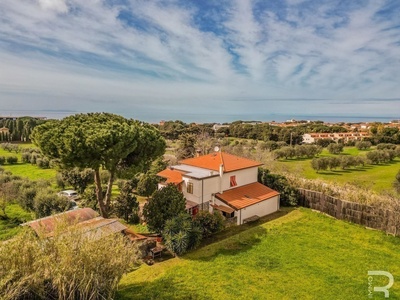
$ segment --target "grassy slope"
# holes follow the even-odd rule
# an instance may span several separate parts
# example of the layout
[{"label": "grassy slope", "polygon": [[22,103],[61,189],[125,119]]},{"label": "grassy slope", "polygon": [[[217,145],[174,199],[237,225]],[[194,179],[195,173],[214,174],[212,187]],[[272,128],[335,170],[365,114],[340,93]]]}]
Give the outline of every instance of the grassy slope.
[{"label": "grassy slope", "polygon": [[[205,246],[182,257],[168,260],[150,267],[144,264],[140,269],[125,276],[121,282],[117,299],[299,299],[368,299],[368,270],[385,270],[391,272],[395,278],[400,275],[399,252],[400,239],[388,236],[381,232],[367,230],[362,227],[333,219],[306,209],[301,208],[292,211],[285,216],[237,234],[219,242]],[[394,299],[400,297],[400,283],[396,282],[390,290],[390,297]],[[383,286],[387,283],[384,278],[374,277],[374,284]],[[376,299],[384,299],[381,294],[373,294]]]},{"label": "grassy slope", "polygon": [[[55,181],[56,170],[52,169],[41,169],[35,165],[33,165],[21,162],[21,153],[17,153],[13,152],[11,153],[0,148],[0,156],[6,156],[4,157],[13,156],[18,156],[18,164],[13,165],[6,164],[1,167],[12,172],[13,175],[16,175],[33,180],[44,179],[52,181]],[[34,146],[31,144],[21,144],[20,147],[26,148]]]},{"label": "grassy slope", "polygon": [[23,210],[18,204],[13,204],[6,207],[6,213],[9,218],[8,220],[4,220],[0,219],[0,240],[5,240],[10,238],[17,234],[23,228],[19,224],[18,220],[21,221],[28,221],[33,218],[32,214]]},{"label": "grassy slope", "polygon": [[[278,168],[291,172],[298,173],[308,179],[314,179],[318,178],[330,181],[334,181],[340,183],[351,183],[356,185],[370,188],[375,191],[380,192],[386,190],[392,190],[392,184],[398,171],[400,170],[400,158],[396,158],[392,163],[380,165],[367,165],[364,167],[352,168],[345,170],[338,169],[331,171],[322,171],[318,173],[311,168],[311,159],[303,159],[283,160],[275,163]],[[365,155],[366,151],[360,151],[353,147],[346,147],[343,154],[348,155]],[[320,156],[332,156],[325,148]]]}]

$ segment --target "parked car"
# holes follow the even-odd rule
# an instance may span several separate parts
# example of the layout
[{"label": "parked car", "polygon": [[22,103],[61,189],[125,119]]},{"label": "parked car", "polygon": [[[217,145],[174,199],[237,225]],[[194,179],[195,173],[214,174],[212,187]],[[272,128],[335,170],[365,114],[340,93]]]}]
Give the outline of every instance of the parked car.
[{"label": "parked car", "polygon": [[71,206],[69,210],[74,210],[79,208],[77,204],[74,200],[71,200],[71,202],[70,200]]},{"label": "parked car", "polygon": [[74,190],[66,190],[59,192],[58,195],[63,196],[65,196],[72,200],[79,200],[80,198],[79,193]]}]

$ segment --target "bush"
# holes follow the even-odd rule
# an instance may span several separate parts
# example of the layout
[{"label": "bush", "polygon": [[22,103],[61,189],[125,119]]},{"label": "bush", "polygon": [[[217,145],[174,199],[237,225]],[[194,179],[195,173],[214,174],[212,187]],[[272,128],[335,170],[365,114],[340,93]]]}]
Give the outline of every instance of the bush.
[{"label": "bush", "polygon": [[6,163],[6,158],[4,156],[0,156],[0,165],[4,165],[5,161]]},{"label": "bush", "polygon": [[30,163],[31,158],[31,154],[28,152],[23,152],[21,156],[21,158],[22,162],[26,163]]},{"label": "bush", "polygon": [[275,174],[271,174],[269,170],[263,168],[259,168],[258,173],[258,182],[259,182],[279,192],[280,194],[280,206],[296,206],[298,202],[299,196],[299,192],[295,187],[291,186],[285,176]]},{"label": "bush", "polygon": [[62,173],[58,172],[56,175],[56,183],[59,188],[63,190],[65,189],[66,183],[63,177]]},{"label": "bush", "polygon": [[137,184],[137,191],[138,195],[148,197],[154,193],[156,191],[157,187],[158,180],[156,175],[148,174],[143,174],[140,178],[139,182]]},{"label": "bush", "polygon": [[358,143],[357,141],[355,145],[358,150],[365,150],[369,149],[372,145],[373,144],[369,141],[359,141]]},{"label": "bush", "polygon": [[201,228],[203,237],[207,237],[224,229],[225,225],[225,221],[223,217],[220,213],[215,211],[211,213],[207,211],[200,211],[199,213],[195,215],[194,220],[195,223]]},{"label": "bush", "polygon": [[[95,185],[91,185],[87,187],[82,194],[82,198],[80,203],[82,207],[88,207],[93,209],[94,210],[98,211],[98,204],[96,192],[96,187]],[[102,186],[103,198],[105,197],[106,191],[106,186]]]},{"label": "bush", "polygon": [[85,299],[112,299],[118,284],[123,274],[131,270],[137,262],[137,252],[136,247],[119,234],[114,234],[100,240],[95,240],[93,236],[81,233],[78,226],[64,227],[58,224],[51,239],[39,239],[31,230],[27,230],[8,242],[0,244],[0,260],[2,264],[0,270],[0,291],[1,299],[7,300],[32,299],[68,299],[72,300]]},{"label": "bush", "polygon": [[343,152],[343,144],[339,143],[338,144],[334,143],[328,145],[327,150],[330,152],[328,153],[334,154],[338,154],[342,152]]},{"label": "bush", "polygon": [[179,255],[184,253],[189,250],[194,249],[200,244],[202,237],[202,231],[200,227],[192,220],[191,216],[186,213],[182,213],[177,216],[165,222],[165,226],[163,232],[164,243],[168,250],[174,253]]},{"label": "bush", "polygon": [[164,227],[165,222],[170,219],[177,216],[177,215],[186,211],[186,201],[183,195],[176,186],[171,184],[161,189],[156,191],[146,204],[144,206],[143,211],[143,215],[147,223],[149,230],[161,233]]},{"label": "bush", "polygon": [[139,218],[138,214],[139,210],[139,204],[133,192],[135,184],[133,181],[125,181],[120,190],[120,194],[116,198],[114,204],[114,211],[118,218],[123,218],[126,222],[139,223]]},{"label": "bush", "polygon": [[396,145],[395,144],[387,143],[382,143],[378,144],[376,148],[378,149],[376,150],[394,150],[396,149]]},{"label": "bush", "polygon": [[41,218],[56,213],[63,212],[67,210],[71,207],[71,201],[66,197],[60,196],[56,194],[53,190],[49,189],[40,189],[37,193],[34,199],[34,211],[37,218]]},{"label": "bush", "polygon": [[18,161],[18,157],[14,156],[10,156],[6,158],[7,162],[7,163],[12,164],[16,164]]},{"label": "bush", "polygon": [[32,186],[24,186],[20,188],[19,193],[17,200],[19,205],[24,209],[28,211],[34,211],[35,209],[35,198],[37,194],[37,189],[35,185],[30,185]]},{"label": "bush", "polygon": [[36,160],[36,164],[39,168],[44,169],[48,169],[50,166],[50,162],[48,158],[44,157],[42,158],[37,158]]}]

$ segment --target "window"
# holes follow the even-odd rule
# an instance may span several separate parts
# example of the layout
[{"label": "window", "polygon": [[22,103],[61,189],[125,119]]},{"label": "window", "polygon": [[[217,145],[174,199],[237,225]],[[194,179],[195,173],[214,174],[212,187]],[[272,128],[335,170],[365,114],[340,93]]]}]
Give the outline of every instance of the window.
[{"label": "window", "polygon": [[187,185],[187,193],[193,194],[193,183],[192,182],[188,182]]},{"label": "window", "polygon": [[236,176],[231,176],[230,179],[230,187],[238,186],[237,185],[236,180]]}]

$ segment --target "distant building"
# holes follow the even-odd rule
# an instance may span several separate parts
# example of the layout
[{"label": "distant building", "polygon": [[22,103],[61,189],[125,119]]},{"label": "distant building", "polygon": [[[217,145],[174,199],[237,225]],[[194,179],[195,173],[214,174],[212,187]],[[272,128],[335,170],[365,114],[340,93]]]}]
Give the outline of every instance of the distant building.
[{"label": "distant building", "polygon": [[345,133],[307,133],[303,135],[303,143],[306,144],[312,144],[317,142],[318,140],[323,139],[330,139],[336,142],[340,140],[342,140],[345,142],[362,140],[367,137],[370,137],[369,133],[365,132],[347,132]]},{"label": "distant building", "polygon": [[213,128],[214,131],[218,131],[218,129],[223,128],[229,128],[229,125],[215,124],[214,124],[212,128]]}]

